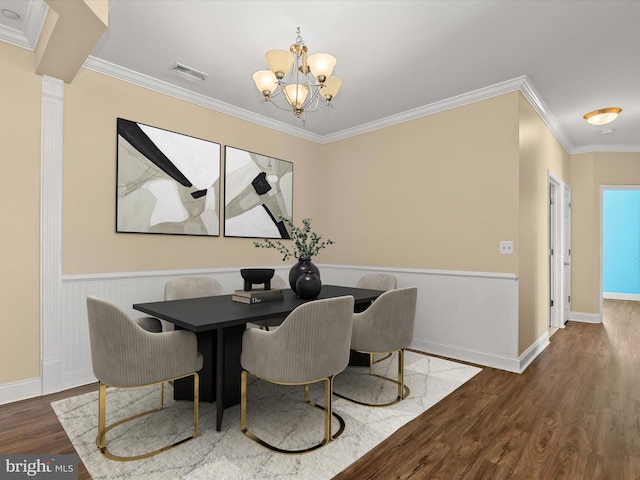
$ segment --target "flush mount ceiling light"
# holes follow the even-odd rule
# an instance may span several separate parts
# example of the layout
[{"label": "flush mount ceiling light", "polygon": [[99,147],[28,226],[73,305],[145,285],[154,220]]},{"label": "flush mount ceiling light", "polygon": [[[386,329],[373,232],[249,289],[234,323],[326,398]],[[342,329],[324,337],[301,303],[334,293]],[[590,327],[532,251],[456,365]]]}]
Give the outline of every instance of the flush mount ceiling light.
[{"label": "flush mount ceiling light", "polygon": [[586,114],[583,117],[589,124],[598,126],[607,124],[611,122],[617,118],[622,109],[617,107],[611,107],[593,111]]},{"label": "flush mount ceiling light", "polygon": [[332,55],[319,53],[307,56],[308,50],[302,38],[298,26],[296,42],[290,46],[289,51],[283,50],[268,50],[265,55],[269,70],[256,71],[253,75],[253,79],[257,88],[263,95],[263,102],[269,102],[282,110],[292,110],[295,117],[301,117],[304,125],[305,119],[305,112],[312,112],[323,106],[332,106],[330,102],[340,89],[342,82],[339,78],[331,75],[337,60]]}]

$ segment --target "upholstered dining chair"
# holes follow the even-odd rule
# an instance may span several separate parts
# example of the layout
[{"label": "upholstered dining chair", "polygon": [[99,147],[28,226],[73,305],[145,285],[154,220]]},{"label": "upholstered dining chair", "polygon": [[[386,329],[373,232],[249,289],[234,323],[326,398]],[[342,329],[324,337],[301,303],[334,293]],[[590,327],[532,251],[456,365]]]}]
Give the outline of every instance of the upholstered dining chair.
[{"label": "upholstered dining chair", "polygon": [[[370,273],[362,276],[356,284],[356,288],[361,288],[386,291],[397,288],[397,279],[394,275],[382,273]],[[352,352],[350,364],[361,365],[365,363],[366,359],[361,355]],[[390,353],[376,359],[373,354],[370,354],[368,359],[370,366],[391,357]],[[371,303],[356,305],[356,312],[361,312],[368,308]]]},{"label": "upholstered dining chair", "polygon": [[[192,332],[184,330],[159,333],[149,332],[117,306],[90,295],[87,299],[88,320],[93,372],[99,383],[98,433],[95,443],[104,456],[112,460],[123,461],[137,460],[155,455],[198,436],[198,405],[199,377],[197,371],[202,368],[203,360],[202,355],[198,353],[196,335]],[[194,424],[191,436],[164,447],[145,453],[129,457],[112,454],[107,447],[106,434],[113,428],[126,422],[161,410],[164,406],[164,383],[193,375],[194,381]],[[106,413],[107,387],[126,388],[133,388],[160,384],[160,399],[159,406],[150,410],[132,415],[109,425],[106,424]],[[143,323],[152,323],[149,318]]]},{"label": "upholstered dining chair", "polygon": [[[245,331],[243,335],[241,359],[242,370],[241,377],[241,430],[248,437],[269,449],[282,453],[305,453],[321,447],[339,436],[344,430],[344,420],[332,410],[332,393],[334,376],[346,368],[348,363],[353,317],[354,298],[350,296],[311,301],[301,305],[291,312],[277,330],[270,331],[253,328]],[[322,441],[312,446],[293,450],[284,449],[275,446],[251,432],[247,427],[247,374],[272,383],[284,385],[304,385],[305,396],[304,400],[307,404],[324,410],[324,436]],[[309,383],[324,382],[324,407],[309,400]],[[338,431],[332,435],[332,416],[336,418],[340,424]]]},{"label": "upholstered dining chair", "polygon": [[[213,296],[224,295],[224,289],[218,281],[210,277],[198,276],[186,276],[174,278],[170,280],[165,284],[164,293],[164,300],[173,300]],[[169,331],[174,330],[174,325],[170,322],[162,321],[165,331]]]},{"label": "upholstered dining chair", "polygon": [[[252,322],[253,323],[263,329],[269,330],[270,327],[275,327],[280,325],[287,316],[280,316],[278,317],[268,318],[268,319]],[[290,288],[289,284],[279,275],[274,275],[271,280],[271,289],[280,289],[282,290]]]},{"label": "upholstered dining chair", "polygon": [[[369,406],[386,406],[394,404],[407,397],[410,392],[409,386],[404,385],[404,350],[412,343],[415,319],[417,296],[417,287],[408,287],[388,291],[379,296],[368,309],[363,312],[354,314],[353,329],[351,340],[351,349],[360,352],[370,354],[369,374],[397,384],[397,398],[391,402],[380,404],[373,404],[351,398],[337,392],[334,393],[340,397],[361,404]],[[397,380],[373,373],[373,359],[372,354],[386,354],[398,352],[398,376]]]},{"label": "upholstered dining chair", "polygon": [[356,288],[362,288],[387,291],[397,288],[397,278],[390,274],[373,273],[369,274],[366,274],[361,277],[356,284]]}]

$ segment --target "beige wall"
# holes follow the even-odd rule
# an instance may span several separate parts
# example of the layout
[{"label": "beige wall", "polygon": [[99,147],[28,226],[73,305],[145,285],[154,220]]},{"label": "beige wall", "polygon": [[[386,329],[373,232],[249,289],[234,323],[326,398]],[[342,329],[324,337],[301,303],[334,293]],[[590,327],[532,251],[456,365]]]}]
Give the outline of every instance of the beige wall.
[{"label": "beige wall", "polygon": [[0,331],[0,384],[39,376],[40,343],[39,334],[39,281],[40,231],[39,217],[40,203],[40,127],[42,78],[34,74],[34,57],[32,52],[0,42],[0,89],[3,93],[3,113],[0,117],[0,147],[3,176],[3,185],[0,191],[0,211],[3,221],[0,254],[0,264],[2,268],[0,276]]},{"label": "beige wall", "polygon": [[572,156],[570,163],[573,205],[572,218],[572,312],[600,314],[601,298],[601,259],[600,186],[605,185],[640,185],[640,153],[592,153]]},{"label": "beige wall", "polygon": [[536,112],[524,96],[520,94],[519,99],[520,152],[519,159],[519,235],[520,241],[515,250],[520,260],[519,283],[519,353],[521,354],[539,338],[548,328],[549,277],[548,266],[548,179],[549,172],[569,183],[569,155],[546,127]]},{"label": "beige wall", "polygon": [[[319,263],[326,263],[512,273],[520,277],[521,299],[519,348],[522,353],[546,329],[546,220],[547,169],[567,180],[570,164],[574,204],[573,311],[597,312],[599,276],[599,184],[640,183],[639,154],[595,154],[575,156],[571,161],[520,93],[511,93],[328,145],[318,145],[82,69],[64,92],[64,193],[62,273],[67,274],[163,270],[280,263],[277,252],[255,249],[251,239],[115,234],[116,120],[118,116],[294,162],[294,218],[312,217],[315,229],[338,243],[320,254]],[[34,74],[34,54],[0,42],[1,87],[11,95],[3,120],[3,160],[10,178],[2,192],[5,217],[2,286],[10,294],[1,297],[3,335],[0,344],[0,364],[14,366],[0,370],[0,384],[39,376],[39,230],[41,77]],[[514,240],[516,255],[498,255],[499,240]]]},{"label": "beige wall", "polygon": [[275,263],[281,261],[276,252],[255,248],[251,239],[143,234],[115,234],[116,154],[116,118],[120,117],[181,133],[287,160],[294,162],[294,216],[297,222],[303,216],[315,217],[323,203],[316,201],[323,193],[314,178],[315,162],[320,145],[280,133],[99,74],[82,69],[72,84],[64,87],[64,185],[63,274],[186,269]]},{"label": "beige wall", "polygon": [[518,239],[518,94],[514,93],[465,106],[324,146],[321,172],[327,195],[323,196],[325,223],[332,225],[331,234],[338,243],[322,258],[331,263],[457,270],[518,273],[518,256],[499,255],[499,240]]}]

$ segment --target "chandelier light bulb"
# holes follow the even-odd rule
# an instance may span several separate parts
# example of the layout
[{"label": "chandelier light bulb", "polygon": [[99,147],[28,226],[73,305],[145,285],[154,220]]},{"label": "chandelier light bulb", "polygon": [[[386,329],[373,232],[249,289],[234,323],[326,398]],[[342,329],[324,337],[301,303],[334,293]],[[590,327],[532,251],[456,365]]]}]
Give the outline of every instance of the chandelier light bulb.
[{"label": "chandelier light bulb", "polygon": [[253,73],[253,79],[258,90],[266,97],[276,90],[277,86],[277,80],[275,74],[269,70],[263,70]]},{"label": "chandelier light bulb", "polygon": [[320,53],[319,54],[315,54],[308,57],[308,63],[312,73],[320,83],[324,83],[327,77],[330,77],[337,62],[337,59],[331,55]]},{"label": "chandelier light bulb", "polygon": [[343,82],[338,77],[332,76],[327,78],[324,83],[324,87],[322,88],[321,93],[325,98],[326,100],[330,101],[338,92]]},{"label": "chandelier light bulb", "polygon": [[308,87],[303,84],[290,84],[285,87],[285,91],[288,102],[290,103],[292,107],[297,108],[302,107],[305,101],[308,94]]},{"label": "chandelier light bulb", "polygon": [[291,69],[293,64],[294,58],[292,53],[288,51],[275,49],[267,51],[265,55],[269,69],[280,79],[287,75]]}]

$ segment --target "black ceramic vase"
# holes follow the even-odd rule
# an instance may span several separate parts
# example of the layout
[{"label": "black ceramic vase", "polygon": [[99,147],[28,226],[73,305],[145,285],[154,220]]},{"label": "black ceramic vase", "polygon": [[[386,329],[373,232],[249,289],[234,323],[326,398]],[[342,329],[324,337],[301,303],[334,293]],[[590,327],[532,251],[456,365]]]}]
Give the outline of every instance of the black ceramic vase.
[{"label": "black ceramic vase", "polygon": [[289,278],[289,283],[291,288],[293,292],[297,294],[297,290],[296,283],[299,277],[308,272],[308,271],[312,271],[314,273],[320,278],[320,273],[318,268],[309,260],[300,260],[290,269]]},{"label": "black ceramic vase", "polygon": [[306,300],[314,299],[318,297],[322,288],[321,279],[317,274],[310,270],[298,277],[296,284],[296,293],[299,298]]}]

